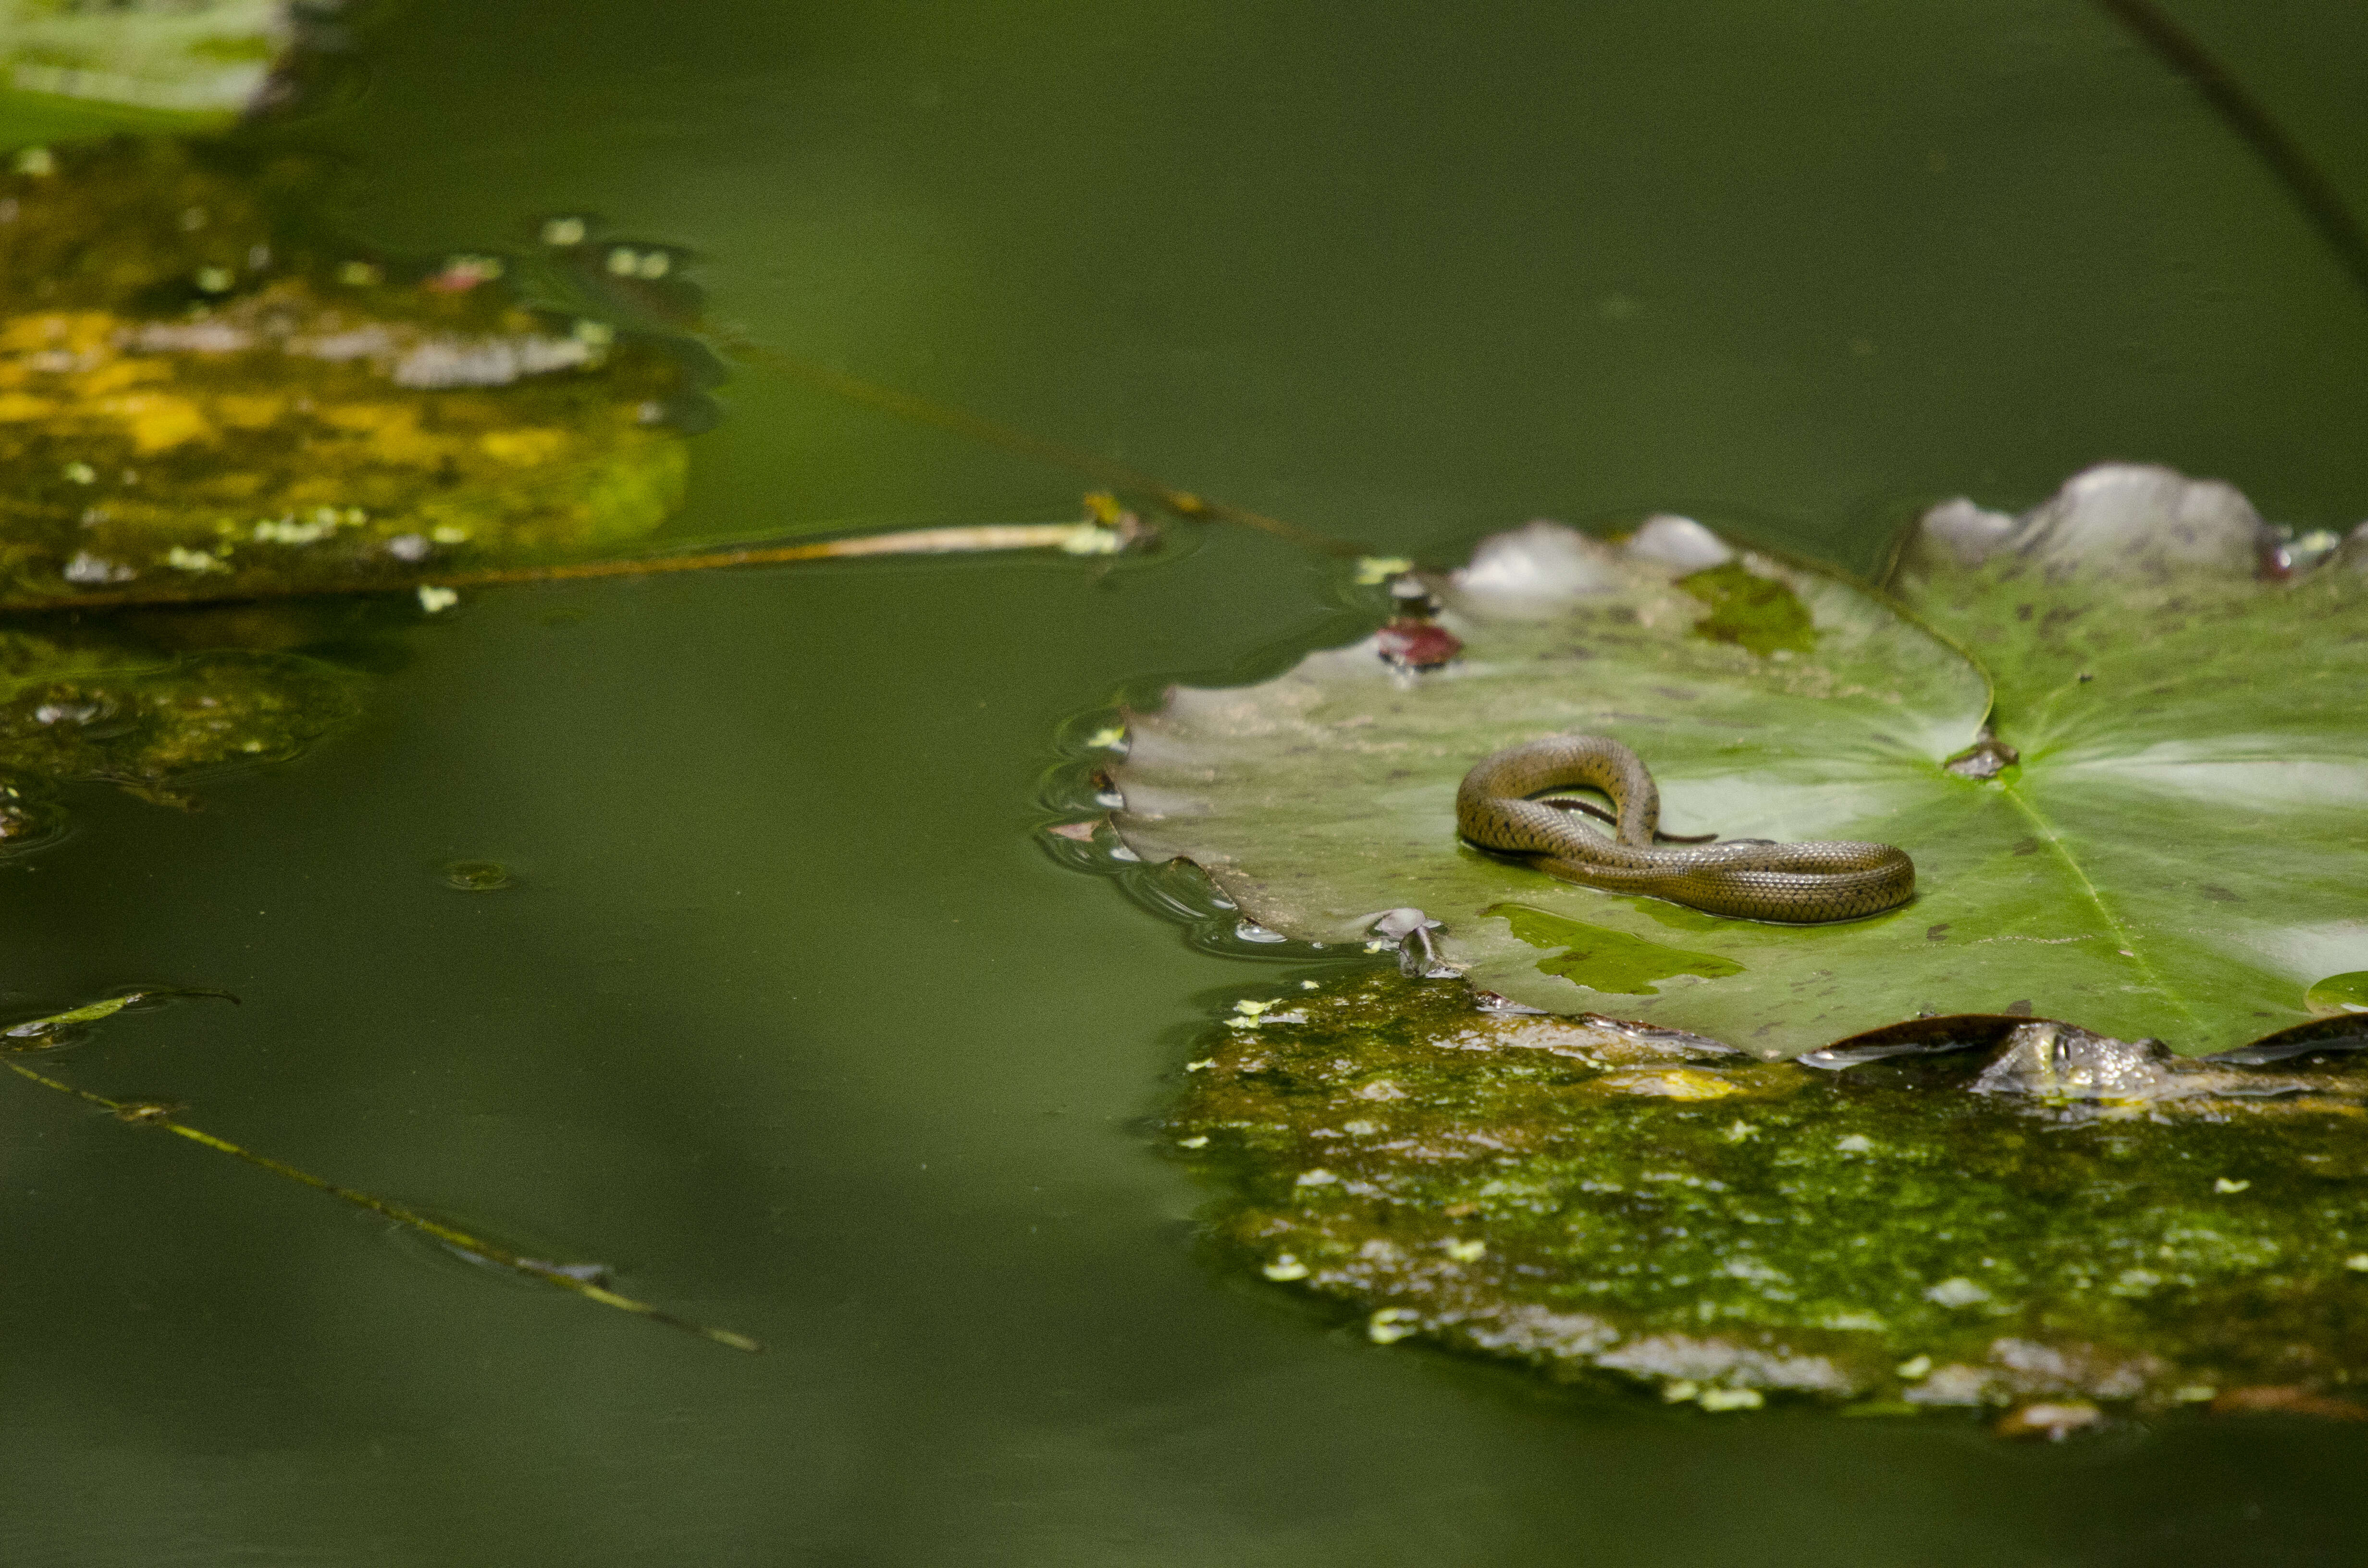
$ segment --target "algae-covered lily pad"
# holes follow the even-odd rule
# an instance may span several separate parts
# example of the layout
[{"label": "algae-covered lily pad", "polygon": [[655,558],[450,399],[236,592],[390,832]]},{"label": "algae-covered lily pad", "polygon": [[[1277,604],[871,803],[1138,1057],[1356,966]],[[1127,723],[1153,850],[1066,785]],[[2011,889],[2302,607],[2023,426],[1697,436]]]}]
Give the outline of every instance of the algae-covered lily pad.
[{"label": "algae-covered lily pad", "polygon": [[688,465],[668,409],[689,393],[684,361],[663,343],[620,337],[604,324],[531,312],[508,291],[498,257],[455,256],[409,276],[324,236],[304,219],[299,174],[182,142],[122,140],[16,156],[0,184],[0,597],[44,600],[164,587],[176,597],[199,597],[414,581],[423,573],[595,551],[650,530],[677,504]]},{"label": "algae-covered lily pad", "polygon": [[1212,1229],[1220,1244],[1270,1278],[1354,1303],[1376,1343],[1415,1335],[1530,1362],[1561,1379],[1615,1374],[1721,1411],[1783,1394],[1901,1410],[2076,1397],[2152,1410],[2189,1403],[2259,1408],[2267,1394],[2325,1397],[2368,1369],[2368,1074],[2348,1052],[2251,1069],[2197,1063],[2045,1021],[1991,1018],[1921,1042],[1928,1050],[1831,1070],[1760,1060],[1693,1038],[1581,1018],[1476,1014],[1457,991],[1383,971],[1258,1005],[1193,1071],[1164,1132],[1237,1181]]},{"label": "algae-covered lily pad", "polygon": [[[2149,468],[2093,470],[2022,519],[1956,503],[1931,512],[1900,551],[1887,597],[1827,572],[1736,548],[1686,519],[1657,518],[1617,545],[1546,523],[1485,542],[1467,567],[1427,580],[1463,655],[1437,670],[1409,674],[1368,642],[1311,654],[1288,674],[1248,688],[1174,690],[1159,710],[1132,716],[1117,827],[1134,854],[1197,862],[1256,923],[1289,937],[1331,944],[1368,937],[1384,911],[1421,909],[1440,960],[1481,990],[1550,1013],[1637,1019],[1783,1058],[1918,1015],[2021,1014],[2197,1053],[2232,1048],[2343,1010],[2323,981],[2368,969],[2368,544],[2283,540],[2234,491]],[[1660,782],[1668,832],[1770,839],[1858,839],[1896,844],[1916,861],[1918,895],[1904,908],[1822,927],[1753,923],[1568,884],[1458,844],[1452,798],[1463,771],[1497,747],[1564,731],[1607,734],[1635,749]]]}]

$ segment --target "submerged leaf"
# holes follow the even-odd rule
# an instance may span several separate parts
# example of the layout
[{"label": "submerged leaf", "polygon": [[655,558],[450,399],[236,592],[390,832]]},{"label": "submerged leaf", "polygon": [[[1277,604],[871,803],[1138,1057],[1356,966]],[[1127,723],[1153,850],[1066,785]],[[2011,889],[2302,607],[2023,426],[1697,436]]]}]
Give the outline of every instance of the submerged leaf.
[{"label": "submerged leaf", "polygon": [[286,760],[352,715],[359,676],[316,660],[287,653],[222,650],[174,656],[125,640],[63,644],[26,633],[0,634],[0,648],[12,666],[0,681],[0,778],[13,779],[22,800],[39,801],[52,783],[102,781],[165,803],[184,804],[183,786],[223,769]]},{"label": "submerged leaf", "polygon": [[1865,1062],[1839,1072],[1759,1060],[1698,1039],[1577,1018],[1476,1016],[1456,992],[1382,972],[1291,994],[1291,1008],[1221,1032],[1165,1130],[1238,1183],[1212,1226],[1221,1244],[1278,1280],[1355,1303],[1380,1344],[1416,1335],[1531,1363],[1561,1379],[1611,1373],[1723,1410],[1744,1390],[1919,1407],[2079,1398],[2161,1408],[2259,1386],[2336,1383],[2368,1369],[2368,1148],[2360,1134],[2368,1075],[2351,1055],[2259,1070],[2197,1064],[2054,1024],[2010,1019],[1970,1035],[1987,1048]]},{"label": "submerged leaf", "polygon": [[[1935,510],[1903,551],[1892,585],[1935,627],[1826,572],[1725,547],[1700,527],[1664,517],[1619,546],[1543,523],[1486,542],[1464,570],[1432,580],[1462,659],[1417,676],[1394,668],[1375,642],[1315,653],[1275,680],[1234,690],[1175,689],[1158,711],[1133,716],[1117,828],[1141,857],[1193,860],[1262,927],[1309,942],[1359,940],[1383,913],[1414,906],[1436,922],[1436,953],[1481,990],[1554,1014],[1611,1014],[1720,1039],[1768,1057],[1789,1056],[1921,1014],[2021,1014],[2208,1052],[2303,1026],[2342,1004],[2320,981],[2368,968],[2357,890],[2368,878],[2368,583],[2358,540],[2290,582],[2255,574],[2269,533],[2233,491],[2128,468],[2094,470],[2026,520],[1954,505]],[[1778,840],[1861,839],[1899,845],[1916,861],[1918,894],[1909,905],[1845,925],[1777,926],[1572,885],[1457,843],[1452,797],[1464,771],[1499,746],[1569,731],[1609,735],[1634,748],[1658,780],[1668,830]]]},{"label": "submerged leaf", "polygon": [[[247,615],[183,617],[179,626],[151,619],[145,639],[122,622],[83,632],[0,630],[0,852],[17,852],[47,842],[63,825],[52,799],[60,784],[103,782],[157,803],[187,806],[190,785],[228,770],[289,759],[352,716],[361,677],[350,670],[268,644],[320,629],[314,617]],[[199,640],[199,651],[184,653],[164,639],[176,632]],[[245,648],[204,647],[203,642],[232,638],[267,645]]]}]

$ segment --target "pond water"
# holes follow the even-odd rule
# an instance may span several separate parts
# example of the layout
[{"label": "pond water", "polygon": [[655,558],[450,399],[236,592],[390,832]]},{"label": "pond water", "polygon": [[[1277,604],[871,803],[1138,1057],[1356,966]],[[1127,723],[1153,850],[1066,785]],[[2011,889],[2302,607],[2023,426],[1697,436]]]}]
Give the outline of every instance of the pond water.
[{"label": "pond water", "polygon": [[[1239,679],[1362,629],[1332,566],[1258,535],[1222,533],[1144,568],[972,559],[482,592],[397,640],[359,720],[297,763],[210,783],[196,815],[85,790],[68,843],[0,867],[7,1001],[24,1014],[139,981],[224,987],[244,999],[127,1017],[71,1060],[77,1083],[190,1102],[198,1124],[348,1182],[620,1271],[632,1290],[769,1343],[751,1358],[474,1267],[324,1199],[23,1086],[0,1095],[4,1431],[0,1553],[11,1563],[2205,1563],[2351,1562],[2368,1524],[2360,1426],[2195,1420],[2038,1449],[1996,1443],[1970,1420],[1684,1412],[1561,1392],[1504,1369],[1397,1346],[1195,1254],[1196,1187],[1139,1130],[1234,987],[1269,977],[1051,860],[1034,840],[1064,721],[1161,676]],[[1495,7],[1479,18],[1417,6],[505,4],[412,0],[365,32],[366,91],[268,136],[351,161],[347,228],[399,250],[486,247],[563,209],[701,252],[714,314],[757,341],[979,411],[1383,552],[1450,559],[1479,533],[1538,515],[1602,522],[1669,507],[1863,569],[1901,516],[1943,494],[2023,506],[2095,459],[2144,458],[2235,481],[2279,522],[2348,527],[2368,507],[2356,462],[2368,309],[2243,144],[2094,6],[2016,0]],[[1074,517],[1075,478],[742,368],[695,452],[683,535]],[[2179,7],[2355,198],[2368,203],[2368,17],[2336,0]],[[453,860],[500,861],[512,886],[456,891]]]}]

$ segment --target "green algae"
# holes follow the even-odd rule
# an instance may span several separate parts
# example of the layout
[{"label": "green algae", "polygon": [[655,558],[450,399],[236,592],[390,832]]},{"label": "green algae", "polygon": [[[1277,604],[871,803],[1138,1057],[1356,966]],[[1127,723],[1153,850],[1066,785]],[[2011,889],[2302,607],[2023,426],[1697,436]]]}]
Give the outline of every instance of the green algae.
[{"label": "green algae", "polygon": [[[1872,1062],[1839,1072],[1752,1059],[1705,1040],[1583,1019],[1474,1012],[1462,990],[1380,973],[1326,983],[1238,1021],[1198,1064],[1161,1131],[1230,1185],[1209,1230],[1226,1255],[1355,1308],[1378,1343],[1421,1335],[1452,1346],[1527,1361],[1557,1380],[1635,1380],[1686,1399],[1734,1390],[1917,1409],[2077,1396],[2148,1411],[2269,1386],[2340,1390],[2368,1374],[2368,1079],[2331,1056],[2283,1073],[2182,1066],[2158,1051],[2025,1023],[2007,1048]],[[2121,1075],[2037,1074],[2033,1062],[2113,1062]]]},{"label": "green algae", "polygon": [[1742,966],[1718,956],[1687,951],[1516,903],[1502,903],[1482,910],[1482,915],[1504,917],[1516,937],[1552,953],[1536,964],[1540,971],[1561,976],[1598,993],[1631,995],[1657,994],[1656,982],[1682,976],[1715,978],[1738,972]]},{"label": "green algae", "polygon": [[1803,653],[1815,652],[1817,632],[1808,608],[1786,583],[1753,572],[1740,562],[1730,562],[1680,577],[1676,585],[1710,607],[1710,613],[1695,622],[1691,630],[1693,636],[1739,645],[1757,655],[1767,656],[1780,650]]},{"label": "green algae", "polygon": [[354,712],[363,677],[302,651],[335,630],[331,611],[240,608],[255,597],[416,585],[425,576],[597,554],[653,529],[679,504],[689,460],[672,416],[697,380],[676,344],[529,307],[495,256],[451,256],[408,266],[361,252],[320,224],[325,177],[320,166],[198,140],[121,137],[79,145],[24,149],[0,166],[0,602],[109,605],[125,597],[215,606],[97,621],[43,617],[0,629],[0,850],[35,846],[60,830],[59,786],[107,782],[158,803],[191,805],[190,786],[221,770],[289,759]]}]

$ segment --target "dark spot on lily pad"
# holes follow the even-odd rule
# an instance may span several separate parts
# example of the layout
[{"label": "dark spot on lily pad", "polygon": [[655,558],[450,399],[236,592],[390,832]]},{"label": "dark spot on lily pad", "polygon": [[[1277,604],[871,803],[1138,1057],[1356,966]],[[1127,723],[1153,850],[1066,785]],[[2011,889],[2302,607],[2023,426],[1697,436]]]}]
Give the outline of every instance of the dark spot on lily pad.
[{"label": "dark spot on lily pad", "polygon": [[1805,653],[1815,650],[1816,636],[1810,613],[1790,585],[1752,573],[1739,562],[1731,562],[1678,578],[1678,587],[1711,607],[1711,613],[1695,624],[1692,634],[1708,640],[1737,644],[1764,658],[1780,650]]}]

